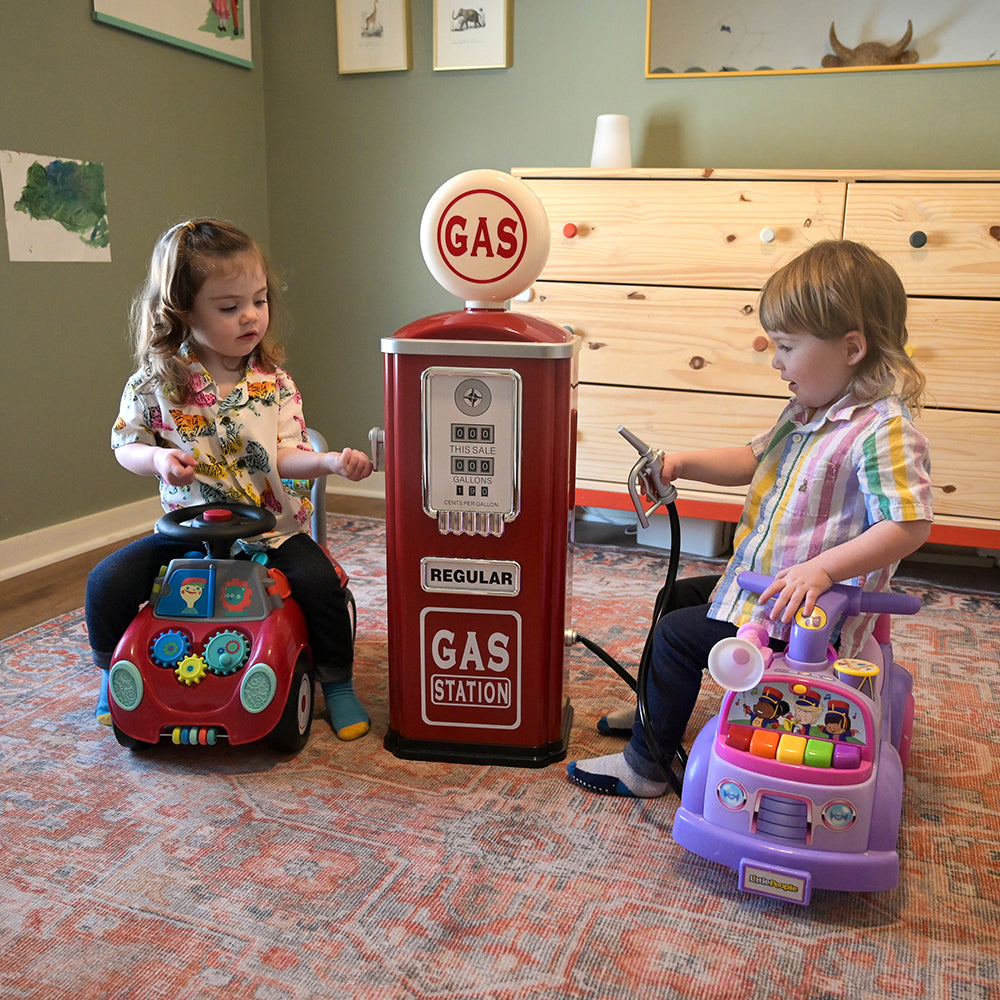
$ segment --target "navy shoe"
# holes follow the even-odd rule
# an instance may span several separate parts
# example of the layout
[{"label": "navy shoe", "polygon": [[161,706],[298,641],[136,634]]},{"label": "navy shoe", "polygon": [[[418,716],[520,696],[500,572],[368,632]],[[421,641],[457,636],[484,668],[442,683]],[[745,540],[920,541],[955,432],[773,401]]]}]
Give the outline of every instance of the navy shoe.
[{"label": "navy shoe", "polygon": [[588,791],[599,794],[623,797],[637,797],[621,780],[613,776],[594,774],[580,769],[578,761],[572,761],[567,766],[568,777],[574,783]]},{"label": "navy shoe", "polygon": [[629,738],[632,733],[632,728],[621,728],[612,726],[608,720],[608,716],[603,716],[598,720],[596,728],[599,734],[606,736]]}]

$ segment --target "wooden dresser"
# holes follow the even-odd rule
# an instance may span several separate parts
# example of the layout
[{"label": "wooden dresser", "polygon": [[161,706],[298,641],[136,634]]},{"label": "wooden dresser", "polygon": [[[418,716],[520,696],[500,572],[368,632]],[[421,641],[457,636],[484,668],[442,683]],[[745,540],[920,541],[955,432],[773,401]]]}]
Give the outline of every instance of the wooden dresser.
[{"label": "wooden dresser", "polygon": [[[928,378],[928,394],[918,422],[931,441],[936,522],[931,541],[1000,549],[1000,171],[856,171],[515,169],[540,197],[551,221],[552,243],[547,266],[518,308],[573,329],[583,340],[580,362],[577,504],[630,510],[624,481],[636,455],[615,430],[622,423],[652,445],[668,451],[742,443],[773,424],[788,395],[771,363],[771,350],[756,316],[757,291],[773,271],[819,239],[845,237],[869,244],[895,266],[909,295],[909,332],[914,357]],[[725,521],[737,520],[745,491],[680,481],[679,514]]]}]

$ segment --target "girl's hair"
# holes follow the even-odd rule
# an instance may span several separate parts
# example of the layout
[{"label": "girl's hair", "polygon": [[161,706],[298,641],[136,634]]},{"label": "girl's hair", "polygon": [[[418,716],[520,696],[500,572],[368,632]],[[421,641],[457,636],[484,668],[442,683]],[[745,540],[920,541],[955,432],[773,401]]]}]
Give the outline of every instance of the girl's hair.
[{"label": "girl's hair", "polygon": [[908,338],[906,327],[907,301],[903,284],[891,265],[866,245],[846,240],[828,240],[817,243],[773,274],[766,282],[760,294],[759,318],[766,331],[798,334],[807,333],[825,340],[837,339],[855,330],[863,334],[868,349],[849,387],[854,396],[867,402],[896,391],[914,411],[919,410],[926,379],[905,351]]},{"label": "girl's hair", "polygon": [[239,257],[250,256],[263,269],[267,284],[269,323],[265,336],[248,359],[270,372],[284,361],[284,352],[276,338],[276,302],[280,285],[261,249],[251,237],[229,222],[211,218],[199,218],[175,225],[162,234],[154,246],[147,278],[131,304],[131,326],[135,355],[139,368],[147,374],[147,384],[162,391],[172,401],[182,403],[188,400],[191,374],[189,367],[180,356],[181,347],[191,335],[189,317],[197,294],[208,277],[240,266]]}]

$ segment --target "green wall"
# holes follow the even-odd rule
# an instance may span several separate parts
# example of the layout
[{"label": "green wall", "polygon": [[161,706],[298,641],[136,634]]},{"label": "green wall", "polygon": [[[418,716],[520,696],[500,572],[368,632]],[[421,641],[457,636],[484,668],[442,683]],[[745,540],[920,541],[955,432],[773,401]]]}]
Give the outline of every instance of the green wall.
[{"label": "green wall", "polygon": [[108,263],[10,263],[5,228],[0,227],[0,339],[4,390],[0,395],[0,423],[5,441],[0,490],[0,537],[7,537],[156,494],[152,480],[136,478],[118,467],[109,448],[109,432],[131,364],[126,332],[128,303],[143,277],[153,241],[166,226],[192,215],[214,213],[233,218],[267,240],[267,210],[263,75],[92,21],[90,0],[50,0],[35,4],[4,3],[0,29],[0,149],[103,162],[108,195],[112,261]]},{"label": "green wall", "polygon": [[417,229],[425,202],[440,183],[468,167],[586,166],[597,113],[630,114],[637,166],[1000,169],[1000,71],[997,67],[774,77],[647,80],[643,76],[645,0],[515,0],[514,66],[508,70],[432,72],[431,0],[411,0],[414,69],[405,73],[338,75],[334,0],[268,0],[254,5],[255,68],[249,71],[90,21],[90,0],[6,5],[0,42],[0,148],[97,160],[105,163],[113,260],[110,264],[11,264],[0,232],[0,334],[6,390],[0,397],[0,424],[9,443],[0,489],[0,539],[151,495],[153,484],[120,471],[108,449],[108,431],[130,363],[124,337],[126,309],[156,235],[177,219],[201,213],[230,217],[260,237],[285,275],[296,326],[289,341],[290,366],[305,394],[307,419],[326,433],[333,447],[365,444],[368,427],[382,422],[380,339],[409,320],[457,305],[431,278],[420,257]]}]

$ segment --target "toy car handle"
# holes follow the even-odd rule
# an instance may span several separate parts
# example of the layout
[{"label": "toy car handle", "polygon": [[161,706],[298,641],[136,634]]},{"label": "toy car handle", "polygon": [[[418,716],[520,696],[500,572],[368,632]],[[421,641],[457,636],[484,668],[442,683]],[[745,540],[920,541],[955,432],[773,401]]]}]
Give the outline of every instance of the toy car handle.
[{"label": "toy car handle", "polygon": [[383,428],[379,427],[372,427],[369,431],[369,438],[372,467],[373,472],[383,471],[385,446],[385,432]]},{"label": "toy car handle", "polygon": [[[277,523],[275,515],[269,510],[248,504],[208,503],[169,511],[156,522],[155,530],[166,537],[189,542],[208,542],[212,558],[225,558],[229,544],[241,538],[251,537],[273,530]],[[204,516],[213,511],[228,512],[230,516],[213,520],[211,516]]]},{"label": "toy car handle", "polygon": [[[813,613],[805,620],[798,611],[792,624],[785,656],[787,664],[805,671],[822,670],[826,665],[827,646],[836,624],[844,615],[855,615],[861,612],[913,614],[919,610],[921,601],[913,595],[865,592],[858,586],[846,584],[835,584],[816,599]],[[744,571],[737,576],[737,582],[743,588],[754,593],[762,593],[774,581],[772,576]]]},{"label": "toy car handle", "polygon": [[[866,592],[856,585],[842,584],[835,584],[829,590],[843,595],[847,602],[843,612],[847,614],[856,614],[863,612],[882,614],[915,614],[921,609],[921,601],[916,595],[881,592]],[[737,581],[742,588],[753,593],[762,593],[773,581],[774,577],[752,572],[743,572],[738,575]]]},{"label": "toy car handle", "polygon": [[[640,524],[644,528],[649,527],[648,516],[661,506],[673,503],[677,497],[677,489],[670,483],[664,483],[660,475],[664,451],[654,450],[621,424],[616,430],[636,449],[640,456],[630,471],[627,484],[630,496]],[[641,497],[642,492],[654,502],[648,509],[644,508]]]}]

